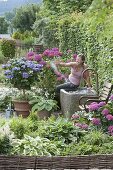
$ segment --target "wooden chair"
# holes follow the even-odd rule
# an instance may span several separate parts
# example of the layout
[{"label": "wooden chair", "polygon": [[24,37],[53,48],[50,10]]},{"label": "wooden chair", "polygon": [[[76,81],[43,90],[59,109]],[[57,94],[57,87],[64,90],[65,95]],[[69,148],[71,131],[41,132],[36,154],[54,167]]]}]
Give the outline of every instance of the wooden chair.
[{"label": "wooden chair", "polygon": [[[111,83],[107,82],[105,82],[101,91],[100,95],[94,96],[96,97],[93,96],[81,97],[79,101],[79,106],[81,110],[86,110],[84,111],[89,112],[88,105],[93,102],[99,102],[103,101],[107,103],[111,94],[113,87],[113,85]],[[85,100],[84,104],[82,104],[82,100],[84,99]]]}]

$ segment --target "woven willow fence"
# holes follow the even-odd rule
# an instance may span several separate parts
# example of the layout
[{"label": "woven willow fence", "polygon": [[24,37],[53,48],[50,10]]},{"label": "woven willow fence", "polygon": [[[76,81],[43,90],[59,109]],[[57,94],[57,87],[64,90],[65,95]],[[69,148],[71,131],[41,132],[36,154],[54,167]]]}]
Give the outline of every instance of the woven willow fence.
[{"label": "woven willow fence", "polygon": [[53,169],[57,170],[70,169],[76,170],[77,169],[91,169],[95,168],[102,169],[113,169],[113,155],[92,155],[90,156],[85,156],[67,157],[39,157],[21,156],[0,156],[0,170],[26,170],[46,169]]}]

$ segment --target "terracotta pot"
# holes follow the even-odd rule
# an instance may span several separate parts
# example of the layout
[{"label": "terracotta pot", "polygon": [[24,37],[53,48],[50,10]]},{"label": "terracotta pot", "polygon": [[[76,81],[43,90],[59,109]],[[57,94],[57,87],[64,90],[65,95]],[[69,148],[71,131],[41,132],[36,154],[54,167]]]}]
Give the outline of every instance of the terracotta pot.
[{"label": "terracotta pot", "polygon": [[30,103],[29,105],[28,101],[18,101],[14,100],[13,102],[14,106],[14,110],[16,111],[17,115],[18,116],[22,115],[23,118],[25,118],[29,116],[31,108]]},{"label": "terracotta pot", "polygon": [[38,111],[37,114],[40,120],[41,119],[46,119],[51,116],[51,112],[46,110],[40,110],[42,111]]}]

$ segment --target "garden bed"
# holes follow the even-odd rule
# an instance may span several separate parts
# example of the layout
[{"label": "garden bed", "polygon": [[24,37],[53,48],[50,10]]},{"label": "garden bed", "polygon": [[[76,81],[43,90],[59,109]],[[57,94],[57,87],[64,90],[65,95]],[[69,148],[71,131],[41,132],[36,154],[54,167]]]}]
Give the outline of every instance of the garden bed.
[{"label": "garden bed", "polygon": [[113,155],[94,155],[84,156],[66,157],[39,157],[21,156],[2,156],[1,154],[0,159],[0,169],[4,170],[9,169],[11,170],[16,169],[20,170],[27,169],[64,169],[90,169],[94,168],[103,169],[113,169]]}]

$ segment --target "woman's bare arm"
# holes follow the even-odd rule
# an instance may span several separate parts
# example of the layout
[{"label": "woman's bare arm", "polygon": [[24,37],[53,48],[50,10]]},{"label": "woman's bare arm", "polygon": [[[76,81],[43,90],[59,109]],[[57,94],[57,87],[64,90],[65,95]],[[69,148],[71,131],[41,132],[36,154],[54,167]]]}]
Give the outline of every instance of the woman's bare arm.
[{"label": "woman's bare arm", "polygon": [[68,63],[60,62],[56,64],[63,67],[69,67],[76,66],[78,64],[75,62],[70,62]]}]

